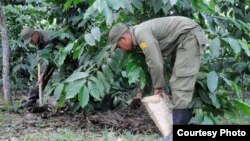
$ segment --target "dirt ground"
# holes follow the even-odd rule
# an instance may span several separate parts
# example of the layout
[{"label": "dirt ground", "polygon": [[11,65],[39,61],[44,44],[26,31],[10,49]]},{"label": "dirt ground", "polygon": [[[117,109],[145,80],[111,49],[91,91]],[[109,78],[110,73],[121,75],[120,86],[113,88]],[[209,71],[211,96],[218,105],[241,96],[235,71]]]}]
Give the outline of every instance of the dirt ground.
[{"label": "dirt ground", "polygon": [[121,133],[128,130],[131,134],[140,135],[152,134],[159,135],[159,132],[151,119],[147,113],[146,109],[142,106],[138,109],[132,109],[129,107],[125,109],[119,109],[111,111],[101,111],[93,113],[85,114],[79,112],[74,114],[69,111],[61,111],[53,112],[50,107],[46,107],[45,111],[38,113],[33,113],[37,111],[25,110],[20,113],[4,111],[5,110],[0,110],[0,141],[7,141],[14,137],[20,140],[24,140],[24,139],[27,134],[43,132],[53,132],[59,129],[68,129],[74,132],[81,130],[81,134],[89,132],[93,132],[97,133],[103,132],[104,129],[110,131],[117,133]]}]

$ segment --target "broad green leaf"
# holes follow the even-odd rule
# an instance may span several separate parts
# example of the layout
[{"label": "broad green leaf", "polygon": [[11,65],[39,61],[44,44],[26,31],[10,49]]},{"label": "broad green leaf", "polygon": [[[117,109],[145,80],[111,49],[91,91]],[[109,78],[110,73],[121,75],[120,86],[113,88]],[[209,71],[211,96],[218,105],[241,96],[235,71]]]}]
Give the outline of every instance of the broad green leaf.
[{"label": "broad green leaf", "polygon": [[214,124],[213,120],[209,117],[205,115],[203,120],[202,123],[202,124],[207,125],[213,125]]},{"label": "broad green leaf", "polygon": [[55,89],[54,91],[54,95],[58,101],[58,99],[59,99],[63,91],[64,87],[64,83],[59,84]]},{"label": "broad green leaf", "polygon": [[142,69],[140,72],[139,78],[140,88],[140,89],[144,89],[145,86],[147,81],[146,80],[146,76],[145,71],[144,73]]},{"label": "broad green leaf", "polygon": [[230,44],[231,48],[233,49],[235,54],[237,54],[241,51],[241,47],[237,41],[236,39],[228,37],[229,38],[223,38],[223,40]]},{"label": "broad green leaf", "polygon": [[164,5],[170,1],[168,0],[162,0],[162,1]]},{"label": "broad green leaf", "polygon": [[80,103],[79,102],[75,102],[72,107],[72,109],[71,109],[74,114],[78,109],[79,111],[80,105]]},{"label": "broad green leaf", "polygon": [[108,4],[113,10],[117,10],[121,8],[123,8],[124,10],[125,6],[122,0],[106,0]]},{"label": "broad green leaf", "polygon": [[163,11],[166,15],[169,14],[169,11],[172,7],[173,6],[169,3],[168,3],[163,7],[162,11],[163,9]]},{"label": "broad green leaf", "polygon": [[74,4],[76,5],[82,1],[83,0],[73,0]]},{"label": "broad green leaf", "polygon": [[241,40],[238,40],[238,41],[240,44],[243,50],[244,50],[248,57],[250,57],[250,48],[249,50],[250,46],[249,45]]},{"label": "broad green leaf", "polygon": [[174,6],[177,2],[179,0],[169,0],[172,6]]},{"label": "broad green leaf", "polygon": [[143,7],[142,1],[140,0],[132,0],[132,5],[133,5],[138,9],[142,9]]},{"label": "broad green leaf", "polygon": [[108,2],[104,1],[104,8],[103,13],[105,17],[106,21],[106,24],[109,26],[111,26],[113,22],[112,13],[111,9],[109,8],[107,3]]},{"label": "broad green leaf", "polygon": [[129,83],[130,84],[138,82],[140,72],[139,68],[135,66],[136,67],[133,67],[128,73],[127,71],[127,75]]},{"label": "broad green leaf", "polygon": [[104,74],[105,77],[106,75],[106,77],[109,82],[109,83],[113,83],[114,80],[112,71],[111,70],[107,65],[102,65],[102,70]]},{"label": "broad green leaf", "polygon": [[67,1],[64,5],[64,10],[70,9],[69,8],[71,5],[73,1],[71,0],[67,0]]},{"label": "broad green leaf", "polygon": [[93,5],[93,8],[98,10],[99,13],[102,13],[103,12],[104,2],[106,1],[102,0],[96,0]]},{"label": "broad green leaf", "polygon": [[133,69],[134,67],[138,67],[137,66],[136,62],[129,62],[126,66],[126,73],[130,72],[132,68]]},{"label": "broad green leaf", "polygon": [[60,50],[59,56],[59,60],[58,64],[61,66],[63,63],[64,65],[64,60],[66,59],[67,53],[63,52],[65,51]]},{"label": "broad green leaf", "polygon": [[212,39],[210,44],[210,48],[212,52],[212,56],[213,58],[217,58],[220,54],[220,50],[221,46],[220,40],[217,38],[213,38],[215,39]]},{"label": "broad green leaf", "polygon": [[91,7],[88,8],[84,14],[84,19],[86,20],[92,17],[90,16],[97,12],[97,9],[94,9],[92,5]]},{"label": "broad green leaf", "polygon": [[85,72],[76,72],[74,73],[68,77],[65,81],[66,82],[70,82],[80,79],[85,78],[89,76],[89,74]]},{"label": "broad green leaf", "polygon": [[97,73],[97,77],[102,83],[104,85],[105,93],[108,94],[110,90],[110,85],[105,77],[102,72],[98,71]]},{"label": "broad green leaf", "polygon": [[101,80],[98,80],[96,77],[92,76],[88,79],[91,80],[95,83],[96,87],[96,88],[99,92],[100,97],[102,97],[103,98],[105,94],[104,91],[104,86],[101,82]]},{"label": "broad green leaf", "polygon": [[95,56],[93,59],[95,62],[100,63],[104,63],[102,62],[104,58],[105,58],[109,55],[107,51],[104,51],[102,50],[96,55]]},{"label": "broad green leaf", "polygon": [[208,90],[209,88],[210,92],[214,92],[216,90],[218,83],[218,76],[216,72],[215,71],[211,71],[207,76],[207,82]]},{"label": "broad green leaf", "polygon": [[106,62],[107,60],[107,64],[111,69],[115,70],[117,67],[117,63],[111,58],[107,58]]},{"label": "broad green leaf", "polygon": [[100,41],[101,35],[101,33],[100,28],[96,27],[92,29],[91,28],[91,33],[95,40]]},{"label": "broad green leaf", "polygon": [[101,101],[100,97],[99,92],[96,88],[96,84],[95,86],[94,82],[90,81],[88,81],[88,86],[87,86],[89,90],[90,95],[96,99],[96,100]]},{"label": "broad green leaf", "polygon": [[234,100],[235,105],[239,108],[238,109],[242,110],[243,112],[249,116],[250,116],[250,105],[249,105],[246,103],[239,100]]},{"label": "broad green leaf", "polygon": [[69,99],[73,98],[78,94],[80,90],[83,85],[83,80],[78,80],[76,81],[68,83],[70,84],[66,87],[65,92],[66,90],[66,95],[65,99]]},{"label": "broad green leaf", "polygon": [[90,34],[88,33],[84,35],[84,38],[87,44],[91,45],[89,46],[94,46],[95,45],[95,41],[93,36]]},{"label": "broad green leaf", "polygon": [[74,43],[71,43],[67,45],[65,49],[64,47],[64,52],[67,53],[69,53],[72,49],[74,45]]},{"label": "broad green leaf", "polygon": [[80,106],[83,108],[88,104],[89,100],[89,90],[88,89],[84,84],[80,90],[79,94],[78,95],[78,99],[80,103]]},{"label": "broad green leaf", "polygon": [[129,11],[130,13],[134,14],[134,10],[131,4],[132,4],[131,1],[132,0],[127,0],[123,1],[123,2],[125,6],[125,9]]},{"label": "broad green leaf", "polygon": [[240,24],[236,19],[228,17],[228,18],[237,28],[241,30],[242,28]]},{"label": "broad green leaf", "polygon": [[162,1],[163,0],[155,0],[155,2],[151,4],[154,4],[152,6],[154,10],[155,15],[156,14],[161,10],[164,5]]},{"label": "broad green leaf", "polygon": [[221,107],[219,106],[221,106],[217,97],[214,91],[213,93],[210,93],[209,96],[210,100],[211,98],[212,103],[217,109]]}]

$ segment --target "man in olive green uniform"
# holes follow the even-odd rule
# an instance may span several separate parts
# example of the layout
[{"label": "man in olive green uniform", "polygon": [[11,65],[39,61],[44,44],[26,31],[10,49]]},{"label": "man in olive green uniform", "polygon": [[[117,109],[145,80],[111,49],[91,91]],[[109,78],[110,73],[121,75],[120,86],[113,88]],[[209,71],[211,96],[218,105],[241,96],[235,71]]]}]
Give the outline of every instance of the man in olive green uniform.
[{"label": "man in olive green uniform", "polygon": [[[48,46],[54,47],[57,43],[58,45],[59,40],[55,38],[50,40],[49,39],[49,35],[47,31],[43,30],[35,30],[31,28],[27,27],[21,31],[21,37],[24,41],[24,44],[28,44],[30,43],[36,46],[36,48],[37,52],[43,49]],[[39,83],[42,83],[42,87],[43,91],[44,89],[52,75],[53,72],[55,68],[55,66],[52,62],[46,63],[47,62],[42,62],[40,80],[38,80],[36,86],[30,89],[29,93],[29,97],[26,103],[22,104],[21,107],[27,107],[32,105],[35,104],[37,99],[39,99],[39,95],[38,86]]]},{"label": "man in olive green uniform", "polygon": [[185,17],[179,16],[172,16],[166,17],[153,19],[134,26],[130,27],[122,23],[116,24],[111,30],[109,34],[109,38],[110,42],[119,48],[123,51],[132,51],[136,49],[136,48],[140,48],[145,56],[145,60],[149,70],[151,77],[154,90],[152,94],[160,94],[164,93],[164,88],[166,84],[164,77],[164,72],[163,57],[169,56],[168,55],[173,52],[176,52],[176,56],[171,78],[170,80],[170,84],[173,98],[172,101],[174,105],[173,116],[173,120],[174,124],[188,124],[191,117],[188,110],[188,106],[192,99],[195,84],[199,70],[201,62],[201,56],[203,52],[208,41],[204,33],[201,28],[197,23],[190,19]]}]

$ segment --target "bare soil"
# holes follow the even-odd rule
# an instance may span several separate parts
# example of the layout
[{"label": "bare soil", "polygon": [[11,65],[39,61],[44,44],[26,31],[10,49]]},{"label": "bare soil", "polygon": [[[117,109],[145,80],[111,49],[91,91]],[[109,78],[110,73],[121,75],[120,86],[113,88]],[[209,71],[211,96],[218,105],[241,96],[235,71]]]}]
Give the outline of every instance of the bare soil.
[{"label": "bare soil", "polygon": [[121,133],[125,131],[129,131],[133,134],[159,134],[158,130],[149,116],[144,106],[141,106],[137,109],[133,109],[130,107],[124,109],[120,109],[104,111],[100,111],[92,113],[82,113],[84,112],[73,113],[70,111],[59,111],[55,112],[50,106],[46,106],[42,109],[35,107],[32,109],[26,109],[19,113],[15,112],[11,112],[5,111],[0,109],[0,140],[9,140],[11,136],[15,137],[22,140],[26,134],[35,133],[45,131],[49,132],[54,131],[61,128],[66,128],[75,131],[81,130],[95,132],[100,132],[105,129]]}]

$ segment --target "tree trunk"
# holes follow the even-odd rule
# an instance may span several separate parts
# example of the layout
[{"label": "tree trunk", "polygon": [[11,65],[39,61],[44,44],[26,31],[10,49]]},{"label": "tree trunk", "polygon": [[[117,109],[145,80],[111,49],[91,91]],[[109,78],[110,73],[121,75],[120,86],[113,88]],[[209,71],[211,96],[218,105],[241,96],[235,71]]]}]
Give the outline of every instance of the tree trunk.
[{"label": "tree trunk", "polygon": [[9,81],[9,49],[8,40],[7,27],[5,19],[3,7],[2,6],[0,2],[0,25],[2,41],[2,45],[3,63],[3,70],[2,74],[3,82],[4,102],[7,105],[12,105],[12,101],[11,96],[9,85],[10,84]]}]

